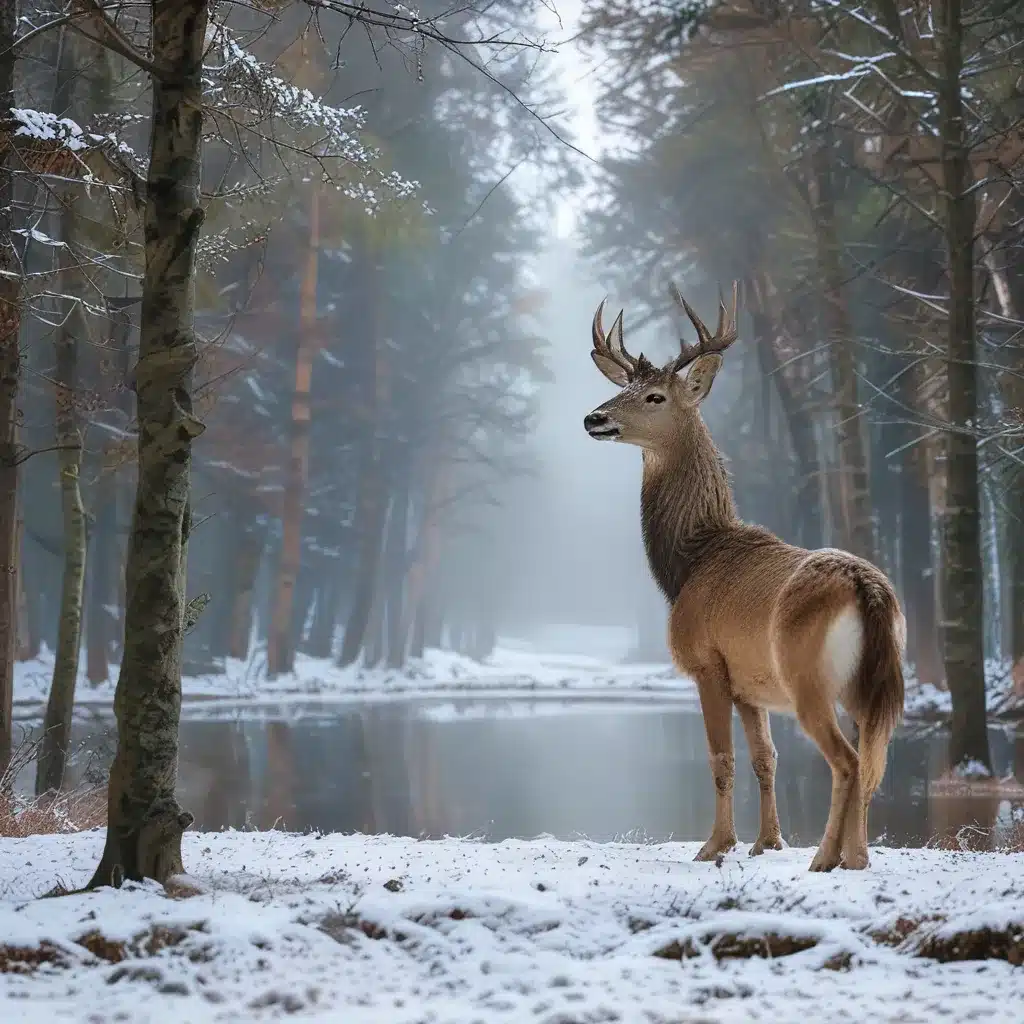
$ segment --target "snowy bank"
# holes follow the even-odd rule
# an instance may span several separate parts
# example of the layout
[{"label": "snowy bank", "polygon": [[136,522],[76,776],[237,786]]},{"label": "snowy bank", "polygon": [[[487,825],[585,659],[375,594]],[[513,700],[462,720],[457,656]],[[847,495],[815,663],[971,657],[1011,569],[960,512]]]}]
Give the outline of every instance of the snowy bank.
[{"label": "snowy bank", "polygon": [[[355,666],[340,669],[330,660],[297,655],[295,672],[268,681],[262,661],[228,659],[224,672],[183,677],[183,697],[196,701],[226,700],[234,704],[280,704],[282,699],[351,702],[381,701],[446,696],[613,698],[681,702],[700,706],[694,682],[679,675],[671,665],[623,664],[584,655],[538,652],[506,640],[484,663],[445,650],[429,649],[423,658],[413,659],[401,670]],[[32,717],[46,701],[53,672],[53,654],[45,650],[36,660],[15,663],[15,708],[22,717]],[[908,671],[905,708],[908,721],[945,722],[951,715],[950,693],[919,682]],[[1014,694],[1009,664],[990,660],[986,665],[988,705],[992,718],[1020,712],[1020,701]],[[85,706],[110,706],[118,668],[111,665],[108,682],[92,686],[82,672],[76,688],[76,703]]]},{"label": "snowy bank", "polygon": [[646,1022],[794,1020],[1019,1021],[1024,951],[1024,856],[874,849],[868,872],[810,875],[811,850],[789,850],[755,859],[736,852],[717,865],[692,863],[698,844],[624,845],[539,840],[488,844],[450,839],[434,843],[383,837],[234,832],[187,835],[184,855],[193,887],[169,896],[154,884],[37,901],[59,879],[69,887],[85,882],[101,851],[102,832],[0,841],[0,1019],[7,1021],[242,1021],[280,1017],[361,1024]]},{"label": "snowy bank", "polygon": [[[341,670],[330,660],[297,655],[295,672],[268,681],[261,662],[228,659],[223,673],[183,677],[183,693],[186,698],[201,699],[222,698],[237,701],[280,701],[282,697],[311,697],[344,700],[383,700],[455,694],[505,694],[623,696],[648,694],[697,701],[694,683],[678,675],[670,665],[617,665],[584,655],[540,654],[509,646],[499,648],[483,663],[450,652],[433,649],[401,670],[367,669],[355,665]],[[14,702],[22,707],[46,702],[53,670],[53,654],[45,650],[39,658],[15,664]],[[76,688],[77,703],[109,705],[113,697],[117,668],[111,665],[109,681],[94,687],[81,675]]]}]

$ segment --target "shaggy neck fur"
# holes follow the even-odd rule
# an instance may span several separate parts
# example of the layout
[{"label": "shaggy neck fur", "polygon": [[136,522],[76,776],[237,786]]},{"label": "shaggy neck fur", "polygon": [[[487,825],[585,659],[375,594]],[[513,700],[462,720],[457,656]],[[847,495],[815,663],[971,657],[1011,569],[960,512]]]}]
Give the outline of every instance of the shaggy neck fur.
[{"label": "shaggy neck fur", "polygon": [[713,545],[722,532],[738,523],[730,487],[722,459],[699,415],[692,415],[669,448],[644,450],[641,499],[642,529],[649,564],[655,580],[669,602],[673,602],[699,563],[704,549]]}]

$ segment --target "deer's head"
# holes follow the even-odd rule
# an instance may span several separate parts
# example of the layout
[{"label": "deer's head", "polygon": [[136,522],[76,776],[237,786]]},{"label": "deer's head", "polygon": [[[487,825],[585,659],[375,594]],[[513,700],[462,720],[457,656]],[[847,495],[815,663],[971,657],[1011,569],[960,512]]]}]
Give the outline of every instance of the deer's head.
[{"label": "deer's head", "polygon": [[592,326],[593,349],[591,355],[602,374],[623,391],[585,416],[584,426],[591,437],[601,440],[613,440],[655,450],[671,445],[698,414],[698,407],[707,395],[722,364],[722,352],[736,340],[737,287],[734,283],[731,312],[721,300],[717,330],[712,334],[672,284],[670,291],[675,301],[686,314],[696,329],[698,340],[694,345],[680,341],[680,354],[661,367],[656,367],[642,355],[633,358],[625,349],[623,341],[623,314],[621,310],[607,334],[603,326],[604,301],[597,309]]}]

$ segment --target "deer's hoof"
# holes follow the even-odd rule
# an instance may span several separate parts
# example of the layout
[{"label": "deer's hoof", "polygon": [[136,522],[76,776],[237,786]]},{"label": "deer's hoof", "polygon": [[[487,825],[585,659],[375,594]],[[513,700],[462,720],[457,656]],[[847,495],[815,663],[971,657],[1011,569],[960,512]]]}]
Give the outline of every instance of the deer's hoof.
[{"label": "deer's hoof", "polygon": [[713,861],[719,856],[729,852],[736,846],[736,836],[717,837],[713,835],[704,845],[695,858],[695,862],[706,862]]},{"label": "deer's hoof", "polygon": [[830,872],[840,864],[840,858],[838,852],[819,848],[814,857],[809,868],[810,872]]},{"label": "deer's hoof", "polygon": [[869,865],[869,856],[866,849],[862,849],[843,854],[842,863],[842,868],[850,870],[865,870]]},{"label": "deer's hoof", "polygon": [[749,852],[749,856],[760,856],[767,850],[774,850],[778,851],[784,849],[784,844],[780,836],[774,837],[758,838],[752,846]]}]

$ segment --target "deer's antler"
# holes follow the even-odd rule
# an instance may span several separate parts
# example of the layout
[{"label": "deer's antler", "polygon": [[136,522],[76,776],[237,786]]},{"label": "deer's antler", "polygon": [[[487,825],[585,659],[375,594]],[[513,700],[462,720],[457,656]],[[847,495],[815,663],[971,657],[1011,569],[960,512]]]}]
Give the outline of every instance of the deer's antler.
[{"label": "deer's antler", "polygon": [[687,315],[697,332],[698,340],[696,344],[688,344],[680,340],[680,355],[675,358],[672,365],[674,371],[679,371],[702,355],[722,352],[732,344],[738,337],[737,323],[738,283],[734,281],[733,290],[732,310],[728,310],[720,292],[720,307],[718,324],[714,336],[681,295],[673,282],[670,286],[670,292],[674,300]]},{"label": "deer's antler", "polygon": [[592,324],[593,356],[600,367],[599,355],[609,359],[624,371],[629,378],[634,374],[638,361],[625,350],[623,340],[623,310],[620,311],[607,335],[603,326],[603,312],[606,300],[602,300],[596,311]]}]

